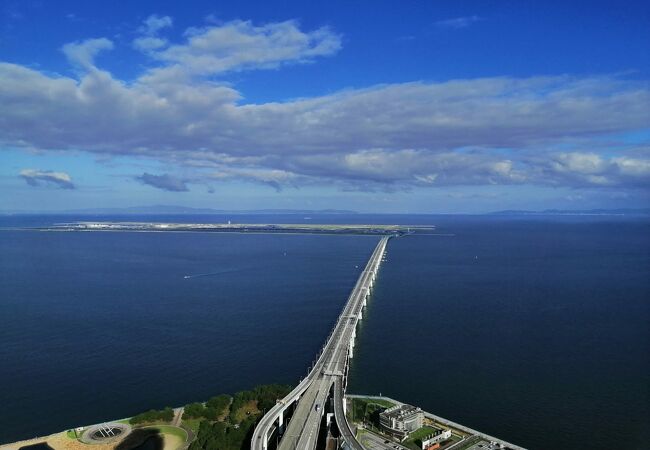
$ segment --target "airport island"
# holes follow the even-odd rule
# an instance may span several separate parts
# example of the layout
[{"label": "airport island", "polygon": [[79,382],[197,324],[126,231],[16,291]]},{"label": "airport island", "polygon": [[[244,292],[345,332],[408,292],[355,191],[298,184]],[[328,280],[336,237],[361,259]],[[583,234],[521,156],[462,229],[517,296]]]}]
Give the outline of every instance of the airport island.
[{"label": "airport island", "polygon": [[[287,232],[375,234],[381,237],[308,374],[294,386],[268,385],[230,395],[218,395],[204,402],[192,403],[183,407],[148,411],[129,418],[87,426],[80,426],[46,437],[0,446],[0,450],[73,450],[114,448],[118,450],[235,449],[249,448],[253,450],[379,449],[448,450],[508,449],[521,450],[519,446],[480,432],[385,396],[353,395],[347,393],[348,371],[355,352],[355,338],[386,252],[390,239],[413,233],[411,227],[388,225],[269,225],[245,226],[228,224],[206,225],[79,222],[48,227],[47,231],[220,231]],[[421,227],[420,231],[430,231],[434,227]]]},{"label": "airport island", "polygon": [[378,235],[402,235],[414,233],[430,233],[436,228],[429,225],[401,225],[379,224],[269,224],[258,223],[252,224],[228,223],[180,223],[136,222],[82,221],[80,222],[61,223],[46,227],[37,227],[32,229],[43,231],[70,231],[89,232],[98,231],[157,232],[207,232],[230,233],[266,233],[289,234],[331,234]]}]

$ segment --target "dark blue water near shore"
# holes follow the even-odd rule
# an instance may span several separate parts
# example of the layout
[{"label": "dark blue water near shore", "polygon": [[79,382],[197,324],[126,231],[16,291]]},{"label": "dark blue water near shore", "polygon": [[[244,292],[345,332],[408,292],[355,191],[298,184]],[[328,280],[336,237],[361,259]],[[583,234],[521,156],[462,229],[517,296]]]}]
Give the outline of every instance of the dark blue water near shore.
[{"label": "dark blue water near shore", "polygon": [[[434,224],[450,236],[411,236],[393,240],[359,334],[351,372],[351,391],[391,395],[467,425],[532,448],[647,448],[649,415],[648,409],[650,262],[650,221],[636,218],[522,218],[438,216],[299,216],[250,216],[240,222],[356,222]],[[0,230],[0,443],[124,416],[154,407],[178,405],[268,382],[295,383],[306,369],[330,329],[378,238],[358,236],[259,235],[192,233],[55,233]],[[92,217],[1,217],[0,227],[31,227]],[[110,219],[212,222],[215,217],[166,217],[155,218],[127,217]]]}]

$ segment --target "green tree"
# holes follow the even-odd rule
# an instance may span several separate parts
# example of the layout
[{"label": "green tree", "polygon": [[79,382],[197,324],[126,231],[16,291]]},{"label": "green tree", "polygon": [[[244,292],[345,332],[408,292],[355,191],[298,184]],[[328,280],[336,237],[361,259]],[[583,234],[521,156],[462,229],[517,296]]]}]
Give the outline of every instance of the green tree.
[{"label": "green tree", "polygon": [[228,395],[223,394],[221,395],[215,396],[211,398],[206,402],[206,406],[216,410],[220,413],[224,411],[230,404],[232,398]]},{"label": "green tree", "polygon": [[183,415],[189,418],[200,418],[204,416],[205,412],[205,408],[203,404],[195,402],[185,406]]}]

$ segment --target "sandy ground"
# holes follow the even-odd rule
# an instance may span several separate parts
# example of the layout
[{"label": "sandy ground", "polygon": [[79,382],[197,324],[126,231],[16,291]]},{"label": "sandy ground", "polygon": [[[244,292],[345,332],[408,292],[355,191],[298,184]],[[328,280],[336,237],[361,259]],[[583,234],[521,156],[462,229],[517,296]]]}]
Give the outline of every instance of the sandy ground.
[{"label": "sandy ground", "polygon": [[[31,439],[8,444],[0,445],[0,450],[17,450],[21,447],[45,442],[55,450],[113,450],[116,445],[121,441],[121,439],[105,444],[85,444],[74,439],[68,438],[65,432],[61,432],[48,436]],[[169,434],[163,433],[164,450],[176,450],[180,448],[184,445],[184,441],[180,437]]]},{"label": "sandy ground", "polygon": [[[68,438],[65,433],[58,433],[50,436],[21,441],[10,444],[0,445],[0,450],[17,450],[22,446],[35,444],[45,442],[51,447],[56,450],[112,450],[118,442],[107,444],[96,444],[90,445],[84,444],[76,440]],[[164,450],[178,450],[184,443],[180,437],[167,434],[163,434],[164,442]]]},{"label": "sandy ground", "polygon": [[[0,446],[0,450],[17,450],[22,446],[35,444],[45,442],[51,447],[56,450],[88,450],[92,447],[92,450],[112,450],[116,443],[87,445],[77,441],[77,440],[68,438],[65,432],[61,432],[48,436],[13,443]],[[167,450],[167,446],[165,444],[165,450]]]},{"label": "sandy ground", "polygon": [[176,450],[180,448],[184,443],[184,442],[180,437],[168,434],[163,434],[164,444],[164,450]]}]

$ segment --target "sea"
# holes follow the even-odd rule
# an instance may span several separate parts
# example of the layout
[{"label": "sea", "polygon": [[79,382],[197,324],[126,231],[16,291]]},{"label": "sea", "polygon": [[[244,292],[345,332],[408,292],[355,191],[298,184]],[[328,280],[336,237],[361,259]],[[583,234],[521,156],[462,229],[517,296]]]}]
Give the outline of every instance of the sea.
[{"label": "sea", "polygon": [[339,235],[167,232],[45,232],[32,229],[58,223],[89,220],[200,223],[365,223],[435,225],[435,232],[392,239],[360,327],[350,370],[349,393],[386,395],[530,449],[647,449],[650,441],[650,218],[632,216],[356,215],[145,216],[0,216],[0,444],[76,427],[127,417],[149,409],[176,406],[269,383],[295,384],[307,373],[379,238],[375,236]]}]

